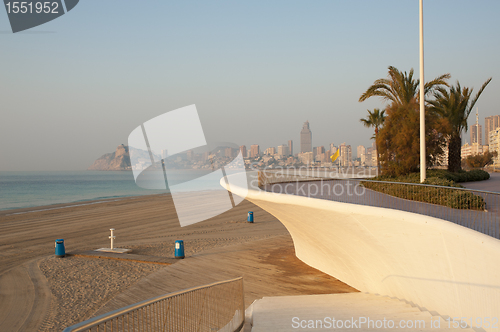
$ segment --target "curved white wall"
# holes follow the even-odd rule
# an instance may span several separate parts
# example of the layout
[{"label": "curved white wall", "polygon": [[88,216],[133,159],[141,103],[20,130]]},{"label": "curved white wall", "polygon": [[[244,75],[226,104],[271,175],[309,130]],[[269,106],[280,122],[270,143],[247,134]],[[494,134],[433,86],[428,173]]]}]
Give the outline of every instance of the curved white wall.
[{"label": "curved white wall", "polygon": [[[361,291],[391,296],[410,301],[428,310],[452,317],[478,318],[497,317],[500,321],[500,241],[482,234],[440,219],[401,211],[329,201],[290,195],[263,192],[254,186],[248,190],[247,199],[277,217],[287,228],[293,239],[297,257],[311,266],[331,275]],[[245,194],[246,189],[233,186],[229,190],[236,194]],[[489,331],[500,330],[499,320],[496,329],[484,328]]]}]

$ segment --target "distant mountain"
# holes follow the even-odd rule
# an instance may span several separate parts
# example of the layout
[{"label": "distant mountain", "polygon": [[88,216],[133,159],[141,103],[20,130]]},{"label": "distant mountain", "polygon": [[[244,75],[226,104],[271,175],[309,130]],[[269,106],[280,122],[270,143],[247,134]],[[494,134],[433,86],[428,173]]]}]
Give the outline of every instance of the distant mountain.
[{"label": "distant mountain", "polygon": [[131,165],[129,151],[129,147],[122,144],[117,147],[116,152],[105,154],[96,160],[87,170],[111,171],[126,170],[131,170]]}]

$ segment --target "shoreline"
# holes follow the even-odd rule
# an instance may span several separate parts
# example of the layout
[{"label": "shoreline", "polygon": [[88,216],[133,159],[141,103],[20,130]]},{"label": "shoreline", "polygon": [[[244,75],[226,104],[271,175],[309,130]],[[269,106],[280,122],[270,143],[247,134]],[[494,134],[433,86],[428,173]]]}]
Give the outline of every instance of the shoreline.
[{"label": "shoreline", "polygon": [[43,207],[51,208],[66,205],[82,204],[97,201],[118,199],[130,197],[169,193],[167,190],[149,190],[137,186],[131,173],[119,171],[94,171],[80,170],[78,171],[0,171],[0,201],[0,213],[5,211],[22,212],[22,210],[39,209]]},{"label": "shoreline", "polygon": [[64,203],[57,203],[46,205],[33,206],[29,207],[17,208],[10,208],[0,209],[0,217],[5,216],[15,215],[29,213],[47,211],[67,208],[98,204],[113,202],[129,199],[136,199],[144,197],[153,196],[157,196],[170,195],[170,193],[165,193],[161,194],[155,194],[133,195],[118,196],[106,198],[97,198],[87,199]]}]

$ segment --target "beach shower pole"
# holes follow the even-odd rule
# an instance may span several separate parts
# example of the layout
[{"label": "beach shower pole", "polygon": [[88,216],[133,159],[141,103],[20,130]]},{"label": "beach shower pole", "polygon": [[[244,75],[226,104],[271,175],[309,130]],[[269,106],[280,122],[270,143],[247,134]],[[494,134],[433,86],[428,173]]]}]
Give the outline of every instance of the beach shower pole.
[{"label": "beach shower pole", "polygon": [[114,231],[116,229],[112,228],[110,229],[111,233],[111,236],[108,237],[111,239],[111,244],[110,249],[114,249],[114,238],[115,240]]},{"label": "beach shower pole", "polygon": [[426,154],[425,131],[425,100],[424,77],[424,53],[423,46],[424,48],[423,33],[423,0],[419,0],[419,29],[420,59],[420,182],[423,183],[426,178]]}]

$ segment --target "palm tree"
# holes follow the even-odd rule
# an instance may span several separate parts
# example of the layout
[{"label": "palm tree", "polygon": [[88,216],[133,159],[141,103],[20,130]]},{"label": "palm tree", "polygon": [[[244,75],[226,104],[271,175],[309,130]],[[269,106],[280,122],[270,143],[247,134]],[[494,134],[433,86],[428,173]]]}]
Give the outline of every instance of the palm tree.
[{"label": "palm tree", "polygon": [[379,151],[377,137],[379,130],[379,129],[383,124],[385,120],[385,111],[380,111],[380,109],[374,109],[373,112],[369,110],[366,111],[368,111],[368,115],[366,119],[363,118],[359,120],[363,123],[364,127],[374,127],[375,129],[375,134],[373,138],[375,139],[377,154],[377,165],[378,171],[380,174],[380,170]]},{"label": "palm tree", "polygon": [[462,130],[467,131],[467,121],[470,114],[479,97],[493,78],[489,78],[482,86],[473,99],[471,99],[473,88],[461,87],[457,80],[456,86],[452,86],[448,91],[442,87],[437,88],[434,94],[434,100],[430,101],[431,109],[447,120],[449,125],[448,150],[448,170],[452,172],[457,172],[461,170],[461,136]]},{"label": "palm tree", "polygon": [[[418,126],[418,119],[416,123],[414,117],[419,114],[419,97],[420,83],[419,79],[414,78],[414,70],[412,69],[408,72],[402,72],[392,66],[388,66],[388,77],[376,80],[359,98],[359,103],[368,99],[368,98],[378,96],[389,103],[386,108],[387,114],[387,118],[386,125],[380,129],[380,138],[385,137],[385,145],[380,147],[385,151],[380,151],[380,156],[386,167],[387,174],[409,172],[413,170],[419,165],[414,162],[418,159],[419,149],[415,150],[415,139],[419,137]],[[446,80],[450,78],[450,74],[444,74],[424,84],[425,96],[440,86],[448,86]],[[434,145],[434,150],[428,148],[426,153],[429,157],[428,160],[431,161],[430,155],[441,152],[440,143]],[[387,123],[393,123],[399,125],[403,125],[407,129],[405,133],[397,133],[399,128],[387,127]],[[435,127],[434,123],[426,128],[427,141],[432,137],[430,134]],[[411,139],[407,138],[411,135]]]},{"label": "palm tree", "polygon": [[[414,70],[412,68],[409,73],[405,72],[401,72],[396,68],[392,66],[388,66],[388,78],[378,79],[363,93],[359,99],[359,103],[373,96],[378,96],[398,106],[406,106],[415,100],[418,102],[419,90],[419,79],[413,79]],[[424,84],[424,91],[426,95],[434,89],[442,85],[448,86],[446,80],[450,78],[450,74],[444,74]]]}]

